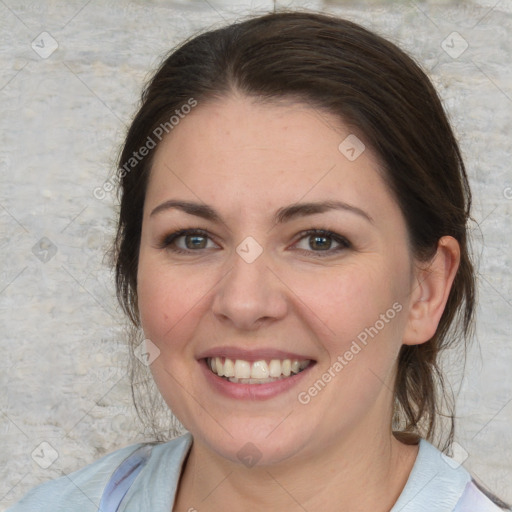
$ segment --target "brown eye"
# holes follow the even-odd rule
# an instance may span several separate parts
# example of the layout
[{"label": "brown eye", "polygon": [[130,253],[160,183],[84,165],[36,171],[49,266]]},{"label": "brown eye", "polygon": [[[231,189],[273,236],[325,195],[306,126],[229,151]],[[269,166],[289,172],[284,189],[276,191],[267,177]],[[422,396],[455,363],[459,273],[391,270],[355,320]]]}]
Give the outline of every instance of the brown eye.
[{"label": "brown eye", "polygon": [[[303,235],[295,245],[296,246],[303,244],[303,247],[297,247],[299,250],[311,253],[320,253],[325,252],[327,256],[334,254],[351,247],[350,242],[342,236],[327,230],[313,229],[301,234]],[[322,256],[321,254],[316,254],[314,255]]]},{"label": "brown eye", "polygon": [[309,244],[312,249],[315,249],[326,250],[330,249],[332,244],[332,240],[330,237],[326,236],[315,235],[311,235],[309,238]]},{"label": "brown eye", "polygon": [[182,235],[184,236],[178,238],[184,238],[186,247],[188,249],[202,249],[206,247],[207,243],[207,238],[201,235]]},{"label": "brown eye", "polygon": [[169,250],[178,253],[191,253],[206,249],[215,248],[210,245],[209,247],[207,242],[211,242],[215,247],[219,247],[211,241],[209,234],[206,231],[194,229],[182,229],[166,236],[159,245],[159,248]]}]

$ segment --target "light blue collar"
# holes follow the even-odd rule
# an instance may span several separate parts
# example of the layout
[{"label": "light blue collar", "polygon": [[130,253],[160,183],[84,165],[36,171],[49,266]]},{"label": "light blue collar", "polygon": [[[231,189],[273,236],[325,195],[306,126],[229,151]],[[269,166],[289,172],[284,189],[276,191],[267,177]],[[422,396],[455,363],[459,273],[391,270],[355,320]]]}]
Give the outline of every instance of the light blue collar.
[{"label": "light blue collar", "polygon": [[453,511],[471,477],[467,470],[453,459],[445,455],[425,439],[420,439],[419,450],[415,463],[405,486],[399,498],[390,512],[449,512]]},{"label": "light blue collar", "polygon": [[[471,479],[470,474],[453,459],[449,458],[427,441],[421,438],[417,457],[406,484],[398,500],[390,512],[452,512]],[[184,462],[194,440],[189,432],[167,443],[153,446],[148,466],[156,471],[141,471],[138,480],[138,484],[124,490],[125,496],[120,507],[105,510],[132,510],[131,504],[140,503],[148,504],[152,510],[160,510],[168,506],[169,498],[174,502]],[[147,453],[136,450],[134,464],[146,464]]]}]

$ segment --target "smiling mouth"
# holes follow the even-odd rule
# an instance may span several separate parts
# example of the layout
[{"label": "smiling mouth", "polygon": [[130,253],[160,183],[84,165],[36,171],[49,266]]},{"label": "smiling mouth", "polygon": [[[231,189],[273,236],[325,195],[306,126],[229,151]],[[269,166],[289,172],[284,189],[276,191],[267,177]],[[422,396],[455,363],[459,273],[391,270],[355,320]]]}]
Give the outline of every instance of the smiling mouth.
[{"label": "smiling mouth", "polygon": [[206,358],[206,365],[213,373],[233,383],[248,384],[263,384],[285,379],[295,375],[306,369],[313,362],[310,360],[305,360],[287,359],[281,360],[277,359],[265,360],[259,360],[252,362],[241,359],[232,359],[221,357]]}]

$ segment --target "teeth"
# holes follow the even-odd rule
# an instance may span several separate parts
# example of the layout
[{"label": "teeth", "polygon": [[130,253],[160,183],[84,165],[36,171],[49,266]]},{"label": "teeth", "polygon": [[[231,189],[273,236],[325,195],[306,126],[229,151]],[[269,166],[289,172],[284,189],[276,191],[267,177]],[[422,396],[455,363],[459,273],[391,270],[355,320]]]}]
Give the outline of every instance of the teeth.
[{"label": "teeth", "polygon": [[269,367],[265,360],[261,360],[263,361],[257,361],[253,363],[251,371],[251,378],[256,379],[265,379],[269,377]]},{"label": "teeth", "polygon": [[273,382],[280,379],[276,378],[256,379],[251,378],[249,379],[244,379],[230,378],[229,381],[234,383],[251,384],[261,384],[266,383]]},{"label": "teeth", "polygon": [[217,375],[222,376],[224,376],[223,370],[223,366],[224,366],[220,357],[216,357],[215,360],[216,371]]},{"label": "teeth", "polygon": [[[248,361],[242,360],[236,360],[234,366],[234,377],[239,378],[237,379],[250,378],[251,376],[251,365]],[[225,360],[228,361],[228,359]]]},{"label": "teeth", "polygon": [[235,367],[233,361],[229,359],[226,359],[224,364],[223,373],[225,377],[234,377],[235,375]]},{"label": "teeth", "polygon": [[296,374],[303,370],[310,364],[311,360],[292,360],[288,359],[282,360],[273,359],[268,362],[264,360],[259,360],[252,363],[248,361],[239,359],[235,360],[227,358],[216,357],[207,359],[207,363],[212,372],[233,382],[237,383],[250,384],[272,382],[281,378],[288,377],[292,374]]},{"label": "teeth", "polygon": [[270,377],[280,377],[281,375],[281,362],[278,360],[276,360],[275,359],[270,361],[269,369],[269,373]]}]

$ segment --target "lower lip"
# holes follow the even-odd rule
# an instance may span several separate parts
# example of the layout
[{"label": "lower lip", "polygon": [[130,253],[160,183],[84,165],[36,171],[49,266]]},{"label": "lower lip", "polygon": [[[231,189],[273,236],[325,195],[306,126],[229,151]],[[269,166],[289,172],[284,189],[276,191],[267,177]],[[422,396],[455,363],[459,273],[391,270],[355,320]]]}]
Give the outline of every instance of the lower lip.
[{"label": "lower lip", "polygon": [[283,378],[277,381],[260,384],[252,384],[234,383],[213,373],[208,367],[205,359],[201,359],[199,362],[205,375],[207,380],[215,390],[230,398],[245,400],[265,400],[276,396],[289,390],[301,382],[304,376],[311,368],[315,363],[311,362],[308,367],[303,370],[299,373],[292,376]]}]

